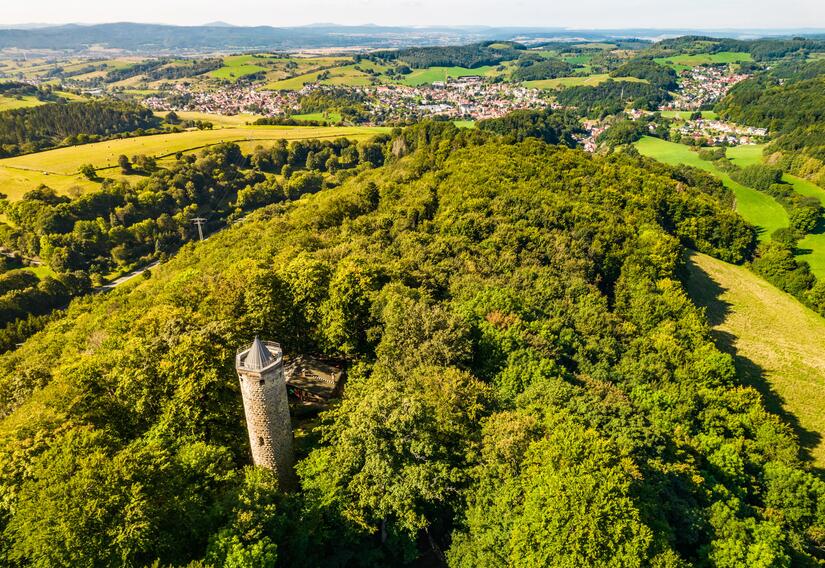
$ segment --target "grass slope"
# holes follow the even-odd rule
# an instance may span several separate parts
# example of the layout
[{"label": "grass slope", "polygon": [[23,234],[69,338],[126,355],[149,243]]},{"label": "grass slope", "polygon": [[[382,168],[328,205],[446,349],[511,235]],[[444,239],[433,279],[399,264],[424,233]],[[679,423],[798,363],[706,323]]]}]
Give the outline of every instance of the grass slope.
[{"label": "grass slope", "polygon": [[39,106],[45,104],[44,102],[33,96],[27,96],[18,98],[12,97],[0,96],[0,112],[10,110],[21,108],[27,108]]},{"label": "grass slope", "polygon": [[713,54],[684,54],[661,58],[656,58],[655,61],[663,65],[668,65],[678,71],[690,69],[697,66],[712,64],[727,64],[753,61],[752,56],[746,52],[721,52]]},{"label": "grass slope", "polygon": [[157,135],[115,140],[63,148],[0,160],[0,188],[12,199],[19,199],[23,193],[43,183],[64,194],[74,188],[85,191],[98,187],[96,183],[90,182],[77,174],[81,165],[89,163],[98,169],[105,168],[98,173],[104,177],[122,177],[116,166],[118,157],[122,154],[129,156],[142,154],[160,157],[182,152],[192,151],[223,142],[239,142],[245,149],[260,143],[282,139],[293,140],[315,138],[319,139],[345,137],[357,140],[366,138],[388,129],[363,127],[248,127],[237,126],[210,130]]},{"label": "grass slope", "polygon": [[766,240],[770,238],[770,234],[775,230],[789,225],[789,220],[785,209],[774,199],[768,195],[734,182],[728,175],[717,168],[712,162],[700,159],[697,152],[693,151],[687,146],[651,137],[645,137],[635,144],[640,153],[671,165],[685,164],[704,170],[715,175],[728,187],[733,191],[736,197],[736,209],[747,221],[760,229],[760,238]]},{"label": "grass slope", "polygon": [[[799,259],[808,262],[813,273],[820,279],[825,279],[825,233],[819,232],[807,236],[799,242],[797,255]],[[764,145],[753,145],[749,146],[742,146],[728,149],[727,154],[735,164],[741,167],[762,163]],[[787,173],[782,176],[785,182],[791,184],[796,192],[803,195],[819,199],[821,203],[825,206],[825,190],[808,180]]]},{"label": "grass slope", "polygon": [[[695,111],[681,111],[671,110],[669,111],[662,111],[661,115],[666,118],[679,119],[684,120],[688,120]],[[713,120],[718,119],[718,114],[713,111],[701,111],[702,118],[709,120]]]},{"label": "grass slope", "polygon": [[[607,81],[611,78],[609,74],[593,74],[580,76],[564,77],[553,79],[530,81],[523,82],[525,86],[530,88],[545,89],[559,89],[567,87],[580,86],[595,86]],[[617,77],[612,79],[616,81],[639,82],[647,82],[644,80],[632,77]]]},{"label": "grass slope", "polygon": [[780,291],[744,267],[734,266],[701,254],[695,254],[689,259],[687,289],[695,301],[706,308],[718,342],[722,348],[734,354],[737,368],[748,382],[762,392],[770,409],[784,417],[796,430],[804,447],[818,467],[825,468],[825,338],[825,320],[785,293]]}]

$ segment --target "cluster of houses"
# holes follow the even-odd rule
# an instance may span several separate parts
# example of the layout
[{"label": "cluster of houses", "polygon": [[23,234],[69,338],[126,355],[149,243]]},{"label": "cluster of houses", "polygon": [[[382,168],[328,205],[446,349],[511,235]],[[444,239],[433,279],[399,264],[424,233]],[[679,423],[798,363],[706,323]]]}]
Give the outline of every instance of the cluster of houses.
[{"label": "cluster of houses", "polygon": [[278,116],[298,112],[301,92],[291,91],[272,91],[259,89],[249,85],[232,86],[213,90],[198,90],[182,84],[177,84],[173,88],[158,95],[149,97],[143,101],[145,105],[155,111],[195,111],[213,114],[234,115],[246,113],[270,116]]},{"label": "cluster of houses", "polygon": [[732,86],[746,79],[748,75],[734,72],[732,67],[728,65],[706,65],[696,67],[681,73],[679,81],[679,90],[674,99],[663,106],[661,110],[697,110],[706,105],[713,104],[725,96]]},{"label": "cluster of houses", "polygon": [[[467,119],[476,120],[501,117],[514,110],[546,107],[549,103],[539,90],[505,83],[489,83],[478,77],[465,77],[419,86],[387,85],[349,87],[363,102],[369,114],[369,124],[394,123],[436,116],[454,119]],[[211,91],[197,90],[185,85],[177,85],[165,92],[145,99],[144,104],[156,111],[192,111],[228,115],[250,113],[268,116],[284,116],[300,112],[300,97],[325,86],[310,84],[297,91],[268,91],[248,85],[227,87]]]},{"label": "cluster of houses", "polygon": [[678,129],[683,139],[689,137],[695,140],[703,140],[709,145],[736,145],[761,143],[765,141],[768,133],[767,129],[752,127],[716,120],[709,120],[700,119],[693,121],[688,121]]},{"label": "cluster of houses", "polygon": [[543,97],[541,91],[505,83],[487,83],[479,77],[464,77],[414,87],[399,85],[383,85],[364,89],[370,110],[379,122],[389,122],[433,116],[441,116],[453,119],[467,119],[478,120],[501,117],[515,110],[541,108],[548,106],[549,101]]}]

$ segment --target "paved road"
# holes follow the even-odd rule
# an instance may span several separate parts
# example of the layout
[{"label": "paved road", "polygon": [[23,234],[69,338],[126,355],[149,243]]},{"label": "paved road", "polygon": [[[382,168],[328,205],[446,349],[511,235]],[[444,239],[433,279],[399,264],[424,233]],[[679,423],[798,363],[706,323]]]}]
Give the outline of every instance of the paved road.
[{"label": "paved road", "polygon": [[160,264],[159,260],[135,270],[111,282],[97,288],[96,291],[100,291],[103,292],[111,290],[140,275],[147,270],[152,270]]}]

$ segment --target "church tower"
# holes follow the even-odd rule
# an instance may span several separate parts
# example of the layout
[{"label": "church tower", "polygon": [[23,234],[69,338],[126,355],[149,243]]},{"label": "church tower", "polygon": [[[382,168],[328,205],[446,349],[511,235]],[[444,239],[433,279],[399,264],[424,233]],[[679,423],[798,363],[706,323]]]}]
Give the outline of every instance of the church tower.
[{"label": "church tower", "polygon": [[283,364],[283,354],[279,344],[272,342],[263,342],[256,336],[252,344],[237,353],[235,365],[239,378],[254,465],[274,470],[282,488],[287,490],[295,487],[296,480],[293,468],[293,439]]}]

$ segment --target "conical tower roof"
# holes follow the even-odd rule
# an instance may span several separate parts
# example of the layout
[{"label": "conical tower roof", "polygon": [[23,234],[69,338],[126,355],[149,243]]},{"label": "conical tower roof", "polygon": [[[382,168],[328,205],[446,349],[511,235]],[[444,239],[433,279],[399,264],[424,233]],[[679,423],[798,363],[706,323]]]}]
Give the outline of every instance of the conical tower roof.
[{"label": "conical tower roof", "polygon": [[248,353],[243,363],[244,367],[249,370],[260,370],[270,365],[273,361],[273,357],[267,348],[260,340],[257,335],[256,336]]}]

